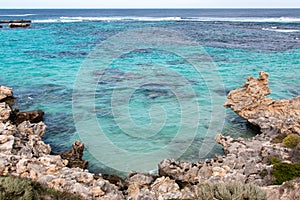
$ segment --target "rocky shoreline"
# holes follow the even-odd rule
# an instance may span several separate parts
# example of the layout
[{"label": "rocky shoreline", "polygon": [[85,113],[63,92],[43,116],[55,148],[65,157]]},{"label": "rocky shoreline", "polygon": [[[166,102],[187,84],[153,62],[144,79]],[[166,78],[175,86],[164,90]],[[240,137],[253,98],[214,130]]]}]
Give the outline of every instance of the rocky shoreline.
[{"label": "rocky shoreline", "polygon": [[[60,155],[54,155],[51,151],[51,147],[42,141],[41,136],[46,132],[46,125],[41,121],[44,113],[40,111],[20,112],[9,105],[13,97],[12,89],[2,86],[0,88],[0,175],[10,175],[30,179],[57,190],[81,195],[85,199],[202,199],[198,186],[205,183],[236,182],[244,184],[255,184],[265,191],[268,199],[300,199],[300,179],[288,181],[281,185],[272,185],[276,179],[273,173],[275,164],[270,161],[275,158],[281,163],[292,164],[300,161],[294,158],[298,148],[289,148],[281,142],[289,135],[300,135],[300,96],[295,98],[283,100],[275,100],[265,97],[272,92],[268,86],[268,74],[262,71],[257,79],[250,76],[244,86],[230,92],[224,106],[229,108],[258,128],[262,132],[252,138],[233,138],[228,136],[216,135],[215,140],[223,146],[225,155],[197,162],[184,162],[171,159],[165,159],[158,164],[158,176],[135,172],[131,172],[126,179],[111,175],[93,174],[86,171],[87,161],[82,160],[84,144],[76,140],[71,150]],[[262,199],[257,197],[255,199]]]}]

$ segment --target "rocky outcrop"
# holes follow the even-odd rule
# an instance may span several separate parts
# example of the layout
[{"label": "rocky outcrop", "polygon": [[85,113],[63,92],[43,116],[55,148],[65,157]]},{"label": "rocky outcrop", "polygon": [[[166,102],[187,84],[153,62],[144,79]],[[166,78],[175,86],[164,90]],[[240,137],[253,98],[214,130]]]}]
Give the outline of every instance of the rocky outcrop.
[{"label": "rocky outcrop", "polygon": [[262,132],[271,131],[275,134],[279,133],[283,133],[287,134],[294,133],[300,134],[300,96],[291,99],[279,100],[272,100],[271,98],[267,98],[267,95],[271,93],[271,91],[268,85],[268,73],[264,72],[261,72],[258,78],[248,77],[247,81],[242,88],[236,89],[230,92],[225,103],[225,107],[230,108],[240,116],[248,121],[253,124],[259,126]]},{"label": "rocky outcrop", "polygon": [[88,165],[88,161],[84,160],[82,160],[83,153],[84,149],[84,145],[83,143],[79,141],[75,141],[73,145],[71,150],[60,154],[60,156],[64,159],[68,160],[68,162],[67,166],[72,168],[76,168],[77,167],[82,169],[86,169]]},{"label": "rocky outcrop", "polygon": [[11,115],[11,121],[16,124],[20,124],[25,121],[28,121],[32,123],[37,123],[43,121],[44,112],[40,110],[29,111],[23,112],[19,112],[19,110],[18,109],[14,109],[12,114]]},{"label": "rocky outcrop", "polygon": [[3,23],[31,23],[31,20],[0,20],[0,24]]},{"label": "rocky outcrop", "polygon": [[293,200],[300,199],[300,191],[299,193],[300,187],[300,178],[296,179],[286,182],[283,184],[279,186],[271,186],[263,187],[263,188],[267,193],[267,199],[280,200]]},{"label": "rocky outcrop", "polygon": [[11,98],[13,98],[13,95],[12,88],[11,88],[4,86],[0,86],[0,102],[3,102]]},{"label": "rocky outcrop", "polygon": [[30,26],[30,23],[10,23],[9,26],[11,28],[25,28]]},{"label": "rocky outcrop", "polygon": [[[5,101],[0,104],[0,175],[10,175],[33,180],[38,182],[48,187],[61,191],[66,191],[72,193],[81,195],[85,199],[124,199],[124,196],[117,186],[104,179],[78,167],[86,168],[87,162],[82,160],[82,156],[84,145],[78,141],[74,143],[71,151],[64,153],[62,157],[59,155],[51,155],[51,147],[40,139],[46,131],[46,125],[40,120],[43,113],[39,111],[15,113],[11,107]],[[10,89],[0,90],[9,92],[2,92],[4,98],[13,94]],[[15,118],[15,122],[10,120]],[[75,167],[77,168],[70,168],[67,166]]]},{"label": "rocky outcrop", "polygon": [[[199,195],[199,184],[223,182],[253,183],[262,187],[268,193],[268,199],[299,199],[299,179],[287,182],[281,186],[269,186],[273,181],[272,173],[273,165],[269,162],[270,157],[275,157],[286,163],[292,163],[291,155],[298,153],[293,150],[286,148],[280,143],[276,144],[271,142],[278,134],[299,133],[299,97],[286,100],[273,100],[266,97],[271,92],[268,86],[268,73],[261,72],[258,79],[249,76],[247,83],[241,88],[231,91],[224,106],[231,108],[239,115],[260,128],[261,133],[252,138],[233,138],[229,136],[217,135],[214,140],[223,146],[224,155],[196,162],[187,162],[165,159],[158,164],[158,175],[153,175],[135,172],[131,172],[125,180],[115,175],[93,174],[83,169],[87,168],[87,161],[82,160],[84,144],[76,140],[70,151],[57,155],[52,155],[50,146],[41,141],[41,136],[45,133],[46,125],[41,121],[43,113],[38,111],[30,112],[20,112],[11,108],[6,102],[0,103],[0,174],[5,175],[9,174],[20,177],[32,179],[49,187],[59,190],[79,194],[86,199],[178,199],[202,199]],[[7,98],[11,93],[3,92],[3,99]],[[2,91],[8,91],[12,91],[5,89]]]},{"label": "rocky outcrop", "polygon": [[229,136],[223,136],[219,134],[215,138],[216,142],[222,145],[225,155],[223,156],[216,156],[212,159],[196,162],[185,162],[166,159],[159,163],[159,175],[170,177],[177,182],[185,183],[189,185],[193,185],[204,182],[227,182],[238,181],[244,183],[254,183],[257,185],[264,186],[272,184],[273,178],[271,174],[273,167],[270,163],[270,158],[275,157],[284,162],[291,163],[293,159],[291,155],[295,154],[294,150],[285,147],[281,144],[272,143],[272,139],[280,134],[299,133],[300,115],[300,97],[284,100],[275,100],[265,97],[272,92],[268,86],[268,74],[262,71],[258,79],[254,79],[253,77],[249,77],[247,83],[241,88],[231,91],[228,96],[225,106],[233,109],[239,115],[260,128],[261,133],[252,138],[239,138],[235,139]]}]

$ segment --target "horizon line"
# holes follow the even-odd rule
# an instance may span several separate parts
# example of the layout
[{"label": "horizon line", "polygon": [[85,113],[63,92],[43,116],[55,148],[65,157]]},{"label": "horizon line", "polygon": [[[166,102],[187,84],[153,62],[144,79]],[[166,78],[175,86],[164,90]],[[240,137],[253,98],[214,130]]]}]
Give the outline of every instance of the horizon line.
[{"label": "horizon line", "polygon": [[103,8],[81,7],[83,8],[79,7],[20,7],[18,8],[9,7],[5,8],[0,8],[1,9],[121,9],[119,10],[128,9],[136,9],[134,10],[142,9],[300,9],[300,7],[261,7],[206,7],[204,8],[200,7],[194,8],[196,7],[186,7],[178,8],[180,7],[169,8],[165,7],[159,8],[154,7],[152,8],[145,8],[141,7],[133,8],[127,7],[129,8]]}]

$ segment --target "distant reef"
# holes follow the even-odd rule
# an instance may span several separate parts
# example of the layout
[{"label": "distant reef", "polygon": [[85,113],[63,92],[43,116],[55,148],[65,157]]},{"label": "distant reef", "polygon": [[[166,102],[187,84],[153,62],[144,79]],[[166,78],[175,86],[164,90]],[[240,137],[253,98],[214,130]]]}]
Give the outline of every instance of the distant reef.
[{"label": "distant reef", "polygon": [[235,138],[218,134],[215,138],[216,142],[222,145],[225,156],[217,155],[213,158],[195,162],[187,162],[165,159],[158,163],[158,175],[153,175],[131,171],[125,179],[111,174],[92,174],[86,169],[89,162],[82,160],[84,144],[79,141],[75,141],[70,151],[57,155],[52,152],[50,146],[42,141],[41,136],[46,132],[46,126],[43,122],[43,111],[38,110],[34,111],[21,112],[17,109],[11,107],[11,103],[14,99],[12,89],[4,86],[0,86],[0,175],[5,176],[9,175],[33,180],[45,186],[58,190],[80,195],[84,199],[206,199],[272,199],[277,200],[300,199],[300,96],[291,99],[279,100],[273,100],[266,96],[272,92],[268,85],[268,73],[262,71],[257,79],[249,77],[243,86],[230,92],[225,103],[225,107],[230,108],[240,116],[249,122],[261,132],[252,138]]}]

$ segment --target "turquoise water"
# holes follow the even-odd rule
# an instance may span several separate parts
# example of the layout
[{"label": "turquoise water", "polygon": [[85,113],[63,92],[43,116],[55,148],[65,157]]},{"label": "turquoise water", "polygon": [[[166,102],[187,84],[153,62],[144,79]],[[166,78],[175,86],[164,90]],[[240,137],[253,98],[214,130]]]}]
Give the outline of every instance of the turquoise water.
[{"label": "turquoise water", "polygon": [[[188,11],[173,10],[171,14],[159,10],[136,13],[132,18],[132,11],[125,10],[100,12],[84,10],[75,13],[71,10],[0,10],[1,19],[10,19],[12,13],[20,14],[37,14],[21,17],[35,20],[29,29],[10,29],[6,27],[0,29],[1,48],[0,61],[0,84],[12,87],[18,100],[14,105],[22,110],[40,109],[46,112],[45,121],[48,127],[43,140],[52,146],[53,152],[61,152],[70,148],[74,140],[79,138],[84,139],[83,135],[74,124],[74,120],[88,124],[90,114],[97,117],[97,122],[105,134],[105,138],[118,148],[130,153],[150,154],[167,146],[171,149],[154,160],[173,155],[183,160],[194,161],[202,158],[200,150],[205,141],[209,146],[209,153],[203,157],[209,157],[222,152],[219,146],[214,146],[213,138],[218,132],[235,137],[249,137],[256,133],[249,128],[244,120],[239,118],[232,112],[219,106],[225,101],[226,92],[241,86],[249,75],[257,76],[261,70],[270,73],[270,86],[273,92],[270,96],[275,99],[289,98],[299,96],[300,50],[300,16],[297,16],[298,10],[291,11],[277,10],[270,12],[268,17],[261,12],[247,11],[237,11],[229,16],[226,10],[217,12],[207,11]],[[88,87],[82,94],[95,100],[95,107],[78,116],[72,103],[76,78],[87,61],[91,59],[91,54],[98,49],[98,45],[110,40],[114,35],[137,29],[155,28],[173,30],[182,34],[201,47],[201,56],[210,56],[210,61],[216,69],[204,69],[200,73],[181,55],[158,48],[138,48],[134,51],[125,53],[112,61],[107,69],[97,66],[89,73],[89,78],[97,83],[93,95],[89,93]],[[97,156],[92,146],[88,146],[84,157],[90,161],[90,169],[95,172],[116,172],[119,168],[109,164]],[[211,117],[214,107],[219,107],[217,115],[227,112],[223,121],[214,122]],[[142,165],[135,169],[147,171],[157,168],[150,161],[141,160]],[[127,165],[132,168],[129,157],[118,158],[118,165]],[[121,106],[134,85],[139,85],[129,98],[125,107]],[[210,84],[214,82],[216,72],[222,83],[211,89]],[[100,65],[111,52],[107,51],[107,55],[103,54],[98,57]],[[91,132],[87,136],[97,139],[97,132]],[[112,157],[119,153],[110,150],[106,153]],[[176,138],[181,129],[185,130],[184,136]],[[173,42],[188,41],[179,37]],[[163,77],[163,82],[157,83],[157,77]],[[197,109],[187,107],[197,104]],[[153,106],[161,106],[155,110],[151,111]],[[165,75],[167,68],[171,74]],[[180,124],[186,119],[186,125]],[[175,142],[168,146],[175,137]],[[129,115],[121,115],[128,111]],[[158,126],[163,120],[162,127]],[[182,112],[183,107],[187,114]],[[100,146],[106,144],[99,142]],[[185,116],[183,121],[181,114]],[[189,148],[185,150],[187,144]]]}]

